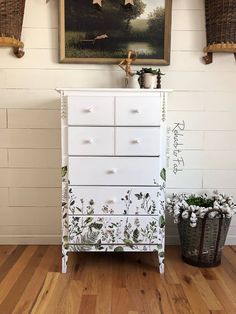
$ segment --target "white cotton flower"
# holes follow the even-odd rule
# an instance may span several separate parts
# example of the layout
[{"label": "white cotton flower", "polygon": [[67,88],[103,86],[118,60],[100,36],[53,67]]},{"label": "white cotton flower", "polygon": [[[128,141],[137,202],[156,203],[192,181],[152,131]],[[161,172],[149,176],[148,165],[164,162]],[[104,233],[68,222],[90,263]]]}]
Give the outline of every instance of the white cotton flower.
[{"label": "white cotton flower", "polygon": [[219,203],[215,201],[214,203],[214,207],[215,209],[219,209],[220,208],[220,204]]},{"label": "white cotton flower", "polygon": [[205,212],[201,212],[199,215],[200,218],[204,218],[205,216]]},{"label": "white cotton flower", "polygon": [[191,218],[194,219],[196,218],[196,213],[191,213]]},{"label": "white cotton flower", "polygon": [[182,218],[184,219],[188,219],[189,217],[189,215],[188,210],[187,212],[186,210],[182,212]]},{"label": "white cotton flower", "polygon": [[212,212],[208,215],[209,219],[210,217],[211,219],[216,217],[217,213],[218,212]]},{"label": "white cotton flower", "polygon": [[181,212],[180,211],[179,209],[174,209],[174,214],[177,215]]},{"label": "white cotton flower", "polygon": [[190,207],[189,207],[191,211],[194,211],[194,205],[190,205]]}]

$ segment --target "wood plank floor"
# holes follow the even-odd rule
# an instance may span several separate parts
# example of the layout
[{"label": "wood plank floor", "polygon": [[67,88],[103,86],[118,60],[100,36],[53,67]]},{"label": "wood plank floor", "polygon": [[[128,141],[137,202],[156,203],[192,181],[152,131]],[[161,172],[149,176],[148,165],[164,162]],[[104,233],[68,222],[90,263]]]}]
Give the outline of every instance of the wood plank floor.
[{"label": "wood plank floor", "polygon": [[71,253],[69,261],[69,269],[68,274],[60,274],[61,258],[60,246],[0,246],[0,314],[24,314],[28,313],[59,314],[111,314],[169,314],[173,313],[182,314],[189,313],[236,314],[236,246],[228,246],[224,248],[221,267],[202,269],[190,266],[181,261],[179,247],[169,246],[167,250],[165,274],[161,277],[155,266],[155,254],[144,253]]}]

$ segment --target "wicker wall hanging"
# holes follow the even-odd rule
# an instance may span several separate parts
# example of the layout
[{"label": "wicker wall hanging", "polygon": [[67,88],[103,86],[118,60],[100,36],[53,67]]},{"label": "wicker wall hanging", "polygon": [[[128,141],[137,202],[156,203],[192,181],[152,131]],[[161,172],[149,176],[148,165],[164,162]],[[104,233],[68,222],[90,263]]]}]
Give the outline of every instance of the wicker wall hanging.
[{"label": "wicker wall hanging", "polygon": [[213,59],[213,53],[218,52],[223,52],[234,53],[236,58],[236,0],[205,0],[206,27],[207,39],[207,47],[203,48],[206,54],[203,58],[206,64],[212,63]]},{"label": "wicker wall hanging", "polygon": [[0,0],[0,46],[5,47],[13,47],[13,51],[16,57],[20,58],[23,57],[24,53],[23,49],[24,45],[21,40],[21,36],[23,20],[25,4],[25,0]]}]

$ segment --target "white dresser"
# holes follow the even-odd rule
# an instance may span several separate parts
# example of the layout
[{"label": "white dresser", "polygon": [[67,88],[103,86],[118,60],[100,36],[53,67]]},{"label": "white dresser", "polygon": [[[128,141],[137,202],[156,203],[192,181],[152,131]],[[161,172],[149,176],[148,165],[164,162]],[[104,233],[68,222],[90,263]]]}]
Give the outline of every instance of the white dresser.
[{"label": "white dresser", "polygon": [[130,251],[155,252],[160,271],[164,271],[165,216],[166,146],[166,116],[167,90],[121,89],[57,89],[61,94],[61,118],[62,154],[62,273],[67,271],[68,253],[73,251],[102,251],[111,252]]}]

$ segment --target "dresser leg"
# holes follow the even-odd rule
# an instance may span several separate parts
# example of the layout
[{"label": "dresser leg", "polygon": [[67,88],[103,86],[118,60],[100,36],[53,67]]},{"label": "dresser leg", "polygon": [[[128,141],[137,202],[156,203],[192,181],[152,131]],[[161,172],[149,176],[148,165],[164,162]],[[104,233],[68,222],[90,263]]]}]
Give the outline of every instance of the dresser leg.
[{"label": "dresser leg", "polygon": [[[164,274],[164,263],[163,262],[161,264],[159,264],[159,272],[160,272],[160,274]],[[159,262],[160,263],[160,262]]]},{"label": "dresser leg", "polygon": [[158,254],[158,258],[159,270],[160,274],[164,274],[164,259],[163,255],[160,255],[158,251],[157,253]]},{"label": "dresser leg", "polygon": [[65,252],[64,250],[62,257],[62,273],[66,273],[67,271],[68,256],[68,252]]}]

